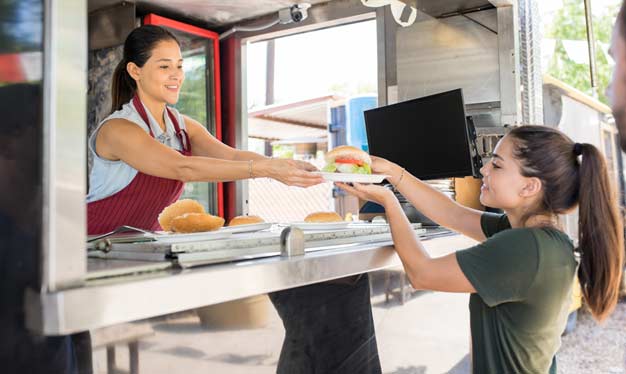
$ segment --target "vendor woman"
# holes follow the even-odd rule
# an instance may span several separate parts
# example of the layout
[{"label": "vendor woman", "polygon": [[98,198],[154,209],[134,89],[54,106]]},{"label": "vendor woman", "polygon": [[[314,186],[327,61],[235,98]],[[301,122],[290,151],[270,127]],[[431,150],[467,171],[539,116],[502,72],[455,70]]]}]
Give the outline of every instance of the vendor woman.
[{"label": "vendor woman", "polygon": [[[217,140],[198,122],[167,106],[177,102],[184,77],[180,47],[174,35],[159,26],[146,25],[133,30],[126,39],[123,58],[114,73],[112,92],[112,113],[98,126],[89,139],[89,148],[94,157],[88,197],[88,234],[106,233],[123,224],[146,229],[159,230],[158,215],[167,206],[180,197],[185,181],[230,181],[256,177],[269,177],[289,185],[305,187],[323,182],[312,165],[301,161],[270,159],[255,153],[233,149]],[[318,373],[380,373],[367,275],[353,279],[312,285],[271,293],[271,298],[285,325],[285,339],[277,369],[279,373],[299,374]]]},{"label": "vendor woman", "polygon": [[180,197],[185,182],[198,181],[216,182],[238,180],[255,177],[269,177],[289,185],[305,187],[321,183],[321,177],[313,173],[315,167],[303,161],[271,159],[256,153],[234,149],[222,143],[210,134],[200,123],[168,106],[177,103],[184,78],[183,61],[179,43],[173,34],[161,27],[146,25],[132,31],[125,42],[123,59],[114,72],[112,87],[112,113],[99,124],[89,139],[89,148],[94,157],[88,196],[88,235],[109,232],[122,224],[150,230],[160,230],[157,218],[161,211]]}]

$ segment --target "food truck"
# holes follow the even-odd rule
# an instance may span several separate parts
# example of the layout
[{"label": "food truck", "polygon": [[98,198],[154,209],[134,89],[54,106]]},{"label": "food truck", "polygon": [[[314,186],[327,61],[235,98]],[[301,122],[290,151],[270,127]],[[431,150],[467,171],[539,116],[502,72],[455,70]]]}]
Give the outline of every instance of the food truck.
[{"label": "food truck", "polygon": [[[0,161],[4,179],[1,211],[0,250],[3,286],[10,290],[3,301],[18,317],[1,319],[11,337],[26,334],[39,343],[90,333],[78,346],[95,373],[113,372],[122,367],[133,373],[275,372],[285,332],[265,295],[368,273],[372,295],[382,292],[388,298],[398,286],[403,299],[406,291],[387,225],[357,222],[311,232],[280,221],[256,231],[198,238],[159,238],[140,233],[131,241],[88,241],[86,223],[87,176],[92,161],[87,150],[87,137],[110,109],[110,77],[121,56],[121,47],[130,30],[145,23],[163,26],[179,37],[184,58],[197,70],[186,81],[190,91],[181,105],[184,112],[199,120],[214,136],[232,147],[248,148],[247,66],[260,63],[249,59],[248,51],[254,43],[363,22],[373,22],[376,30],[377,107],[462,88],[465,114],[472,118],[476,136],[467,139],[477,145],[466,153],[486,159],[508,127],[524,123],[543,124],[543,88],[537,49],[537,6],[532,0],[375,1],[371,0],[310,0],[305,4],[279,0],[247,1],[185,0],[120,1],[116,0],[24,0],[0,4],[0,96],[3,115],[10,117],[0,136]],[[228,219],[249,212],[249,182],[223,183],[195,183],[183,195],[199,201],[212,213]],[[474,244],[471,239],[437,228],[414,224],[429,254],[437,257]],[[475,205],[478,194],[475,180],[456,179],[458,200]],[[386,370],[420,365],[419,358],[408,354],[386,365]],[[378,340],[380,356],[392,357],[393,342]],[[623,180],[620,152],[612,153],[616,180]],[[428,139],[445,150],[446,138]],[[315,126],[293,119],[291,125],[311,128]],[[377,320],[377,334],[384,334],[385,326]],[[607,131],[609,141],[615,143],[615,131]],[[604,128],[614,129],[614,123],[603,121]],[[306,71],[301,74],[321,74],[325,72]]]}]

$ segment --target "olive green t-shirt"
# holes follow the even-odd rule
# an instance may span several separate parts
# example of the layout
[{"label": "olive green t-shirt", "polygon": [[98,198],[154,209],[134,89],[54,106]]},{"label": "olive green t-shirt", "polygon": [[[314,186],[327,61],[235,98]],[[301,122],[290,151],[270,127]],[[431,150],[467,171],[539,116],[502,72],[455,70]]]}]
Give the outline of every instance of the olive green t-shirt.
[{"label": "olive green t-shirt", "polygon": [[492,373],[497,374],[520,373],[546,374],[556,369],[550,366],[560,345],[560,338],[565,326],[570,304],[572,287],[577,267],[573,244],[566,234],[554,228],[511,228],[506,215],[486,213],[481,216],[481,226],[487,240],[471,248],[457,252],[456,257],[463,272],[476,290],[470,297],[469,307],[471,325],[473,374]]}]

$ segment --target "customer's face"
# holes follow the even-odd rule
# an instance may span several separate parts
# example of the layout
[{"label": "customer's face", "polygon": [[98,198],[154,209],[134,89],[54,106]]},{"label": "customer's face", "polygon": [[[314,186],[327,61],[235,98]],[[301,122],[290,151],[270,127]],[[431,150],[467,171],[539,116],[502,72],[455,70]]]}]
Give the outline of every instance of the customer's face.
[{"label": "customer's face", "polygon": [[612,76],[606,93],[609,99],[611,108],[616,122],[620,138],[620,143],[622,150],[626,151],[626,41],[619,21],[617,21],[614,27],[609,51],[615,63]]},{"label": "customer's face", "polygon": [[514,151],[515,146],[510,136],[506,136],[500,140],[494,150],[492,159],[482,167],[480,171],[483,176],[480,197],[480,202],[485,206],[507,210],[515,210],[540,197],[530,197],[526,192],[529,180],[533,178],[524,177],[521,172],[520,161],[515,158]]}]

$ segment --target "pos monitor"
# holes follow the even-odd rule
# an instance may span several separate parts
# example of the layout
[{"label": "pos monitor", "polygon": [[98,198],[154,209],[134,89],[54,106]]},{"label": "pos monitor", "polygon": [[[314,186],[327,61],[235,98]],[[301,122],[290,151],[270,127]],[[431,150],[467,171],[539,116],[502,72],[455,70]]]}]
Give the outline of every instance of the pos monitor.
[{"label": "pos monitor", "polygon": [[476,156],[473,126],[470,118],[466,118],[462,90],[457,89],[450,91],[406,101],[370,110],[364,112],[369,150],[370,155],[382,157],[398,164],[417,177],[424,180],[442,178],[470,176],[479,176],[480,156]]}]

